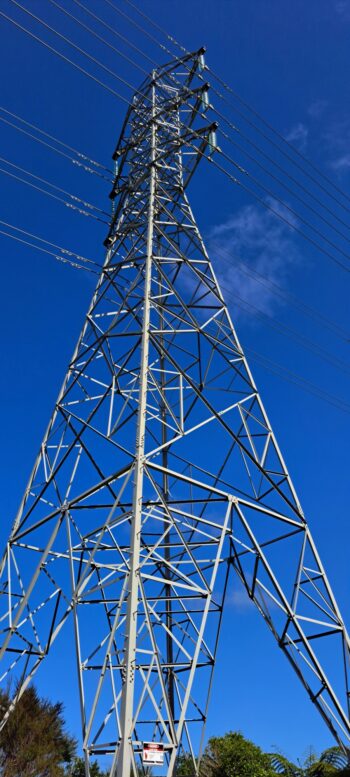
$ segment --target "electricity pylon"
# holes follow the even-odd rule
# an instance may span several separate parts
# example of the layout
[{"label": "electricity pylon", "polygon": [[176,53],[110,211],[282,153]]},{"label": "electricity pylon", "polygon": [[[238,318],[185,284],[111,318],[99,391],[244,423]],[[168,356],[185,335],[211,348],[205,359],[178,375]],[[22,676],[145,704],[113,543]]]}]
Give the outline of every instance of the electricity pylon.
[{"label": "electricity pylon", "polygon": [[91,755],[111,754],[110,776],[128,777],[140,767],[144,742],[156,742],[163,748],[167,775],[173,776],[181,749],[191,752],[195,774],[202,749],[205,724],[230,567],[234,569],[338,742],[349,746],[349,637],[263,405],[241,347],[187,197],[187,186],[201,158],[215,152],[215,126],[205,120],[209,89],[201,75],[203,50],[156,69],[135,93],[114,156],[118,167],[111,197],[116,204],[107,241],[107,256],[86,319],[8,542],[1,566],[2,639],[1,658],[20,683],[2,725],[46,656],[56,648],[55,641],[65,626],[64,650],[75,650],[87,777]]}]

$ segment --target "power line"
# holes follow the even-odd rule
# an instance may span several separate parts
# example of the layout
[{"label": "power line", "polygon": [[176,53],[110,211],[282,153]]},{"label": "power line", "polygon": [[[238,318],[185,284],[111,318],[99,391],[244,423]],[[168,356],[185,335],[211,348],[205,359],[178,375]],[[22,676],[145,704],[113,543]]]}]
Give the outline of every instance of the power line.
[{"label": "power line", "polygon": [[97,271],[85,265],[81,265],[77,262],[73,262],[72,260],[65,256],[61,256],[45,248],[36,245],[15,235],[8,233],[3,230],[0,230],[0,234],[36,250],[52,256],[57,260],[65,264],[68,264],[76,269],[80,269],[96,275],[100,275]]},{"label": "power line", "polygon": [[[340,217],[333,211],[312,192],[292,175],[258,145],[253,141],[237,126],[225,118],[225,122],[250,145],[263,157],[266,159],[278,169],[290,180],[309,196],[310,198],[314,200],[336,220],[348,229],[350,229],[350,225]],[[220,130],[232,145],[240,148],[240,150],[248,156],[248,152],[240,146],[221,129]]]},{"label": "power line", "polygon": [[4,117],[0,116],[0,120],[5,124],[27,136],[38,143],[54,151],[59,155],[64,157],[71,161],[72,163],[82,169],[86,172],[96,175],[106,181],[111,182],[112,178],[108,178],[103,174],[102,174],[97,170],[95,170],[84,163],[76,159],[62,150],[56,148],[42,139],[37,137],[23,128],[18,126]]},{"label": "power line", "polygon": [[102,19],[81,3],[80,0],[72,0],[75,4],[83,10],[107,29],[116,37],[120,39],[130,48],[134,50],[146,59],[152,65],[158,64],[143,51],[110,25],[106,21]]},{"label": "power line", "polygon": [[45,244],[55,248],[59,250],[66,256],[74,256],[79,260],[85,263],[90,264],[102,269],[100,264],[91,259],[85,257],[69,249],[63,247],[29,232],[10,223],[0,219],[0,224],[8,228],[25,235]]},{"label": "power line", "polygon": [[[350,242],[350,236],[346,235],[323,216],[311,205],[286,184],[277,176],[269,170],[242,146],[234,141],[227,133],[220,129],[220,131],[224,138],[235,147],[281,186],[325,223],[345,240]],[[309,196],[316,200],[316,202],[333,216],[338,221],[343,224],[346,228],[350,230],[350,225],[345,222],[335,214],[317,198],[312,195],[306,187],[305,190]],[[277,166],[286,174],[284,170],[278,164]]]},{"label": "power line", "polygon": [[97,206],[89,202],[84,200],[64,189],[34,174],[22,167],[13,163],[8,160],[4,158],[0,157],[0,161],[41,182],[46,184],[56,190],[70,197],[73,201],[77,202],[85,207],[95,210],[100,213],[104,215],[109,216],[109,214]]},{"label": "power line", "polygon": [[54,0],[50,0],[48,1],[63,13],[73,20],[81,27],[89,32],[93,36],[101,42],[119,56],[123,58],[130,64],[142,72],[143,74],[148,75],[148,71],[133,60],[130,57],[119,50],[108,41],[97,33],[92,29],[64,8],[58,3]]},{"label": "power line", "polygon": [[105,171],[113,174],[113,171],[101,163],[100,163],[93,159],[89,156],[66,143],[45,131],[41,128],[29,122],[18,115],[10,111],[4,107],[0,105],[0,110],[14,118],[32,129],[33,129],[51,140],[55,142],[59,145],[76,154],[77,156],[90,164],[92,164],[101,169]]},{"label": "power line", "polygon": [[40,187],[33,183],[22,178],[7,170],[0,168],[0,172],[16,180],[21,182],[42,193],[60,202],[66,206],[76,211],[82,215],[92,218],[100,222],[108,225],[108,222],[95,215],[94,213],[86,211],[78,206],[72,203],[67,201],[60,197]]},{"label": "power line", "polygon": [[[350,239],[345,235],[320,214],[311,206],[307,203],[288,187],[281,181],[271,173],[264,168],[257,160],[250,156],[248,152],[244,151],[244,149],[240,146],[237,147],[244,153],[248,153],[248,156],[255,161],[256,164],[258,165],[281,185],[285,188],[291,193],[301,202],[307,207],[314,213],[325,223],[342,237],[346,240]],[[50,0],[50,2],[54,3],[54,5],[61,9],[64,13],[68,13],[69,16],[73,16],[67,12],[60,6],[58,4],[55,0]],[[333,243],[329,241],[327,241],[331,243],[330,244],[342,253],[347,256],[349,256],[346,254]],[[223,133],[226,138],[235,145],[236,145],[232,139],[226,134],[228,133]],[[128,58],[133,64],[137,64],[134,61],[129,58]],[[79,25],[80,24],[79,20],[76,20],[75,17],[71,17],[77,21]],[[87,29],[94,34],[94,32],[89,28],[85,28]],[[337,218],[337,216],[330,211],[335,218]],[[142,68],[143,74],[147,72]],[[117,49],[114,47],[112,48],[119,53]],[[345,224],[349,230],[350,227],[347,224]],[[230,163],[235,164],[232,159]],[[147,19],[146,15],[142,14],[141,15],[146,17]],[[314,226],[310,228],[314,229]],[[327,240],[327,237],[323,239]],[[101,39],[99,35],[98,37]],[[323,235],[320,236],[324,237]],[[319,231],[318,234],[320,234]]]},{"label": "power line", "polygon": [[73,48],[81,54],[100,67],[119,81],[132,90],[134,90],[133,85],[105,65],[99,60],[61,33],[54,28],[39,17],[27,9],[18,2],[18,0],[9,0],[15,5],[21,9],[25,13],[36,20],[43,26]]},{"label": "power line", "polygon": [[[306,176],[315,184],[330,198],[334,201],[344,210],[350,214],[350,209],[336,197],[331,192],[309,173],[295,160],[277,144],[272,140],[253,122],[246,117],[237,107],[233,105],[235,111],[246,123],[252,127],[268,142],[293,164]],[[226,116],[216,108],[215,112],[219,118],[223,120],[230,126],[232,126]],[[230,104],[214,87],[213,92],[222,99]],[[290,147],[296,151],[293,146]],[[326,179],[330,182],[330,179]],[[346,197],[345,193],[343,196]]]},{"label": "power line", "polygon": [[[336,263],[344,269],[348,270],[343,263],[338,260],[331,254],[327,251],[314,240],[307,235],[295,225],[282,216],[279,212],[274,209],[260,197],[252,190],[248,187],[241,181],[230,175],[228,171],[216,162],[214,160],[214,163],[218,169],[222,171],[230,180],[239,185],[248,193],[252,196],[266,208],[272,212],[280,219],[285,223],[289,225],[289,227],[293,229],[297,232],[305,239],[312,244],[319,250],[330,258]],[[16,23],[14,23],[18,26],[23,30],[38,40],[46,45],[48,45],[40,39],[35,36],[26,29]],[[230,155],[226,155],[227,157],[236,168],[238,164],[228,156]],[[304,218],[304,223],[306,223],[310,228],[315,230],[315,228],[310,225]],[[327,238],[326,238],[318,231],[322,238],[329,242]],[[289,206],[283,203],[284,207],[290,210]],[[10,0],[18,5],[17,0]],[[6,17],[4,18],[9,18],[1,12],[0,13],[2,15]],[[76,65],[69,60],[68,61],[75,66]],[[123,80],[126,84],[130,86],[127,81],[126,83],[124,79]],[[197,153],[201,153],[200,151],[196,149]],[[105,86],[102,82],[98,82],[102,85]],[[8,19],[13,22],[15,20]],[[84,73],[87,74],[85,70],[83,70]],[[43,24],[47,27],[46,23]],[[95,58],[92,59],[96,62]],[[194,130],[194,134],[197,134]],[[342,250],[337,248],[336,246],[337,250]],[[125,99],[126,103],[128,101]],[[110,3],[110,0],[107,1]],[[55,53],[57,53],[55,49]],[[115,77],[119,78],[118,76]],[[201,155],[205,156],[204,154]]]},{"label": "power line", "polygon": [[[306,225],[336,250],[349,259],[350,256],[326,237],[322,233],[282,200],[275,195],[266,187],[240,166],[225,152],[221,151],[225,159],[231,163],[234,167],[244,174],[248,175],[256,184],[297,217]],[[68,38],[60,33],[34,14],[26,9],[16,0],[11,0],[11,2],[22,9],[30,16],[34,18],[65,41],[90,59],[126,85],[132,89],[132,85],[127,81],[119,76],[85,51],[78,46]],[[279,213],[260,198],[250,189],[244,185],[241,180],[238,184],[254,197],[279,218],[284,220],[290,227],[296,230],[305,238],[311,240],[303,232],[285,218]],[[324,252],[324,250],[314,241],[312,241],[314,245]],[[104,0],[114,8],[116,7],[108,0]],[[336,258],[332,257],[333,261],[337,262]],[[342,267],[342,263],[338,262]]]},{"label": "power line", "polygon": [[342,411],[348,414],[350,413],[350,404],[343,399],[329,393],[307,380],[302,376],[285,368],[284,366],[249,348],[244,349],[250,354],[250,358],[259,363],[266,370],[275,374],[282,379],[297,386],[307,392],[315,396]]},{"label": "power line", "polygon": [[[268,122],[253,108],[245,101],[209,67],[205,66],[207,71],[211,73],[221,84],[228,91],[243,105],[255,115],[262,123],[297,155],[305,162],[321,177],[346,199],[350,201],[350,197],[304,155],[288,141]],[[212,87],[213,92],[221,99],[234,108],[239,115],[279,151],[295,165],[330,197],[336,201],[341,207],[350,212],[350,210],[315,179],[284,151],[243,114],[214,87]],[[163,28],[137,7],[134,3],[129,0],[124,1],[151,24],[160,31],[175,45],[184,53],[188,55],[190,52]],[[162,49],[172,56],[176,56],[167,48],[160,43],[155,37],[150,35],[141,25],[139,25],[129,16],[116,7],[110,0],[104,0],[116,11],[121,14]],[[220,111],[216,110],[217,115],[225,121],[230,122]]]},{"label": "power line", "polygon": [[[261,364],[264,369],[293,384],[307,392],[312,394],[327,403],[346,413],[350,413],[350,404],[340,398],[325,391],[315,384],[308,381],[302,376],[289,370],[283,366],[273,361],[262,354],[249,348],[244,349],[251,354],[251,358]],[[12,239],[33,249],[38,250],[53,257],[58,261],[69,265],[75,269],[85,270],[95,275],[100,275],[98,271],[86,266],[86,264],[81,265],[77,262],[74,262],[65,256],[61,256],[49,250],[34,244],[28,241],[6,232],[0,229],[0,234],[8,238]],[[18,228],[8,225],[12,228],[16,229]],[[42,239],[32,236],[39,240]],[[0,221],[1,225],[5,223]]]},{"label": "power line", "polygon": [[[210,162],[228,178],[232,182],[240,187],[250,195],[266,209],[271,212],[287,225],[335,263],[347,272],[350,272],[350,268],[345,265],[328,251],[317,243],[314,239],[309,236],[297,226],[293,224],[258,195],[248,186],[234,176],[210,156]],[[207,159],[209,158],[198,149],[198,153],[203,155]]]},{"label": "power line", "polygon": [[142,17],[148,22],[156,29],[162,33],[171,43],[179,48],[183,53],[188,54],[189,52],[172,36],[162,27],[141,10],[130,0],[123,0],[131,7]]},{"label": "power line", "polygon": [[[210,68],[208,66],[208,70],[222,85],[228,91],[245,107],[254,115],[275,135],[295,153],[299,157],[305,162],[322,178],[329,184],[340,194],[350,202],[350,197],[339,187],[312,162],[304,155],[263,117],[251,106],[245,101],[228,85]],[[296,165],[297,163],[292,158],[287,155],[287,158],[291,160]],[[338,202],[342,207],[346,207],[342,203]],[[326,193],[328,193],[327,189],[322,187]],[[281,149],[280,152],[286,155]],[[316,180],[317,185],[321,186]],[[252,125],[257,129],[256,125]],[[269,143],[273,143],[270,139]],[[306,173],[313,180],[310,175]],[[261,130],[257,130],[261,133]],[[217,94],[219,93],[215,90]]]},{"label": "power line", "polygon": [[268,278],[249,266],[248,263],[235,255],[223,249],[219,243],[219,249],[215,248],[216,256],[232,269],[238,264],[239,271],[243,273],[268,289],[272,293],[280,297],[289,305],[331,331],[344,342],[350,344],[350,333],[346,331],[336,323],[324,316],[319,312],[288,292],[269,278]]},{"label": "power line", "polygon": [[318,344],[302,335],[294,329],[274,318],[268,315],[228,287],[221,283],[221,288],[225,289],[228,293],[230,298],[242,309],[251,311],[255,317],[259,318],[265,324],[276,331],[283,336],[293,340],[302,347],[343,372],[350,375],[350,364],[349,364],[338,358]]},{"label": "power line", "polygon": [[118,7],[110,0],[104,0],[104,2],[110,6],[113,10],[124,18],[125,18],[136,28],[140,31],[154,43],[164,51],[169,54],[173,57],[173,53],[163,45],[152,35],[136,22],[127,14]]},{"label": "power line", "polygon": [[225,152],[218,148],[220,154],[241,173],[249,178],[254,184],[262,189],[267,195],[271,197],[309,228],[311,229],[329,245],[343,255],[345,258],[350,259],[350,255],[322,233],[319,229],[311,224],[298,212],[270,190],[269,188],[262,183],[248,171],[240,165]]},{"label": "power line", "polygon": [[0,15],[15,26],[40,43],[45,47],[64,61],[69,64],[102,87],[111,94],[124,102],[129,106],[130,101],[111,87],[103,82],[92,74],[70,59],[32,32],[10,17],[2,11],[0,11]]}]

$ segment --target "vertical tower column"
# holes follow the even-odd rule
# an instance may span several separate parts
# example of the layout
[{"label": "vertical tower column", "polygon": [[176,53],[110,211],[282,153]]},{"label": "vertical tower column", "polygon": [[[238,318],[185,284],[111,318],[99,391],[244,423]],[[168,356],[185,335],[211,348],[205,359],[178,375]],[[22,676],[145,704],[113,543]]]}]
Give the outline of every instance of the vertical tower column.
[{"label": "vertical tower column", "polygon": [[129,578],[129,592],[127,606],[125,648],[120,724],[121,728],[121,736],[116,773],[118,777],[130,777],[133,757],[132,742],[132,730],[136,655],[137,615],[139,592],[140,543],[141,529],[145,444],[146,411],[149,346],[150,314],[151,305],[150,298],[153,251],[154,227],[154,213],[156,170],[155,166],[156,146],[155,97],[155,73],[153,72],[151,90],[150,147],[150,176],[146,258],[145,263],[145,275],[141,359],[136,440],[136,453],[135,457],[132,518],[130,527],[131,537],[130,541],[131,555]]}]

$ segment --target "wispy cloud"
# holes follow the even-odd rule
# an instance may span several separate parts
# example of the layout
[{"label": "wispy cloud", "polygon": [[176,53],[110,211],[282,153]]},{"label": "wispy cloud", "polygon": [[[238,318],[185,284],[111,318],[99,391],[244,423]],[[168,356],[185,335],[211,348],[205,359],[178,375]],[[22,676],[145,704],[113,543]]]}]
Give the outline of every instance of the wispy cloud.
[{"label": "wispy cloud", "polygon": [[293,126],[286,135],[286,140],[294,145],[301,151],[305,151],[307,145],[308,135],[309,132],[307,126],[301,122],[299,122]]},{"label": "wispy cloud", "polygon": [[343,19],[350,20],[350,0],[336,0],[335,7],[335,9],[339,16]]},{"label": "wispy cloud", "polygon": [[[243,207],[221,224],[213,228],[209,236],[208,247],[221,283],[222,283],[224,297],[231,292],[265,313],[271,314],[284,300],[277,294],[274,285],[284,286],[293,266],[299,259],[298,252],[290,228],[269,211],[265,211],[257,205],[249,205]],[[293,225],[296,223],[290,213],[283,210],[272,200],[266,201]],[[249,314],[249,308],[236,299],[240,316]]]},{"label": "wispy cloud", "polygon": [[331,161],[331,168],[338,172],[342,172],[346,171],[350,169],[350,152],[348,153],[343,155]]},{"label": "wispy cloud", "polygon": [[307,112],[311,118],[315,119],[319,119],[324,113],[329,103],[323,99],[319,98],[313,100],[307,110]]},{"label": "wispy cloud", "polygon": [[328,128],[323,137],[325,143],[329,154],[329,166],[340,175],[346,172],[350,169],[350,120],[348,119],[339,122],[335,122]]},{"label": "wispy cloud", "polygon": [[226,601],[227,605],[231,607],[240,612],[254,609],[254,603],[249,597],[246,590],[242,584],[237,584],[235,579],[233,589],[228,592]]}]

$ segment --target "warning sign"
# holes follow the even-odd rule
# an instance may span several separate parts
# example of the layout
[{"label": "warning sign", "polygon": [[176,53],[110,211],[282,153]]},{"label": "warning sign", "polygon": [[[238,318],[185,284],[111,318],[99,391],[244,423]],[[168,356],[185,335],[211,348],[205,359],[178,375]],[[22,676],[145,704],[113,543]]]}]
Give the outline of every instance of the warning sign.
[{"label": "warning sign", "polygon": [[164,745],[160,743],[152,742],[144,742],[143,747],[143,752],[142,759],[144,764],[155,765],[163,765],[164,761]]}]

